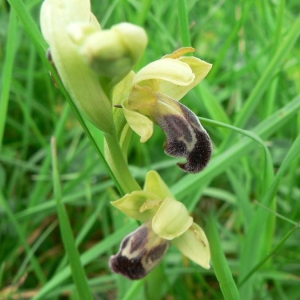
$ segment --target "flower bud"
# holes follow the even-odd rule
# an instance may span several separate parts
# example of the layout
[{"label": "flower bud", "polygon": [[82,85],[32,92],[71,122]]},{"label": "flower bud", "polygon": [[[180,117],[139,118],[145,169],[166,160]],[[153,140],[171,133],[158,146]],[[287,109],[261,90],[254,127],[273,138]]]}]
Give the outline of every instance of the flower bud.
[{"label": "flower bud", "polygon": [[141,27],[128,23],[121,23],[108,30],[101,30],[91,34],[87,37],[82,45],[80,52],[86,61],[95,72],[102,76],[113,78],[113,84],[119,81],[123,78],[130,72],[142,54],[147,44],[147,37],[145,32]]}]

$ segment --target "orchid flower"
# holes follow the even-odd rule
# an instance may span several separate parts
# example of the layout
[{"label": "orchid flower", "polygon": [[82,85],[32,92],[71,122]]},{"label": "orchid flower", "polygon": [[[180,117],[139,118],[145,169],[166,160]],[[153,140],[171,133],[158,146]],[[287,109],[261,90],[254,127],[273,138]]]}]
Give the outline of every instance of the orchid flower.
[{"label": "orchid flower", "polygon": [[144,189],[141,191],[135,191],[112,203],[116,207],[124,213],[133,218],[145,222],[138,229],[124,238],[121,244],[119,252],[110,258],[110,265],[112,270],[130,279],[141,279],[160,263],[171,243],[175,245],[183,254],[199,265],[205,268],[209,269],[210,251],[209,244],[205,234],[201,227],[195,223],[184,205],[180,202],[176,200],[164,182],[156,171],[149,171],[146,177]]},{"label": "orchid flower", "polygon": [[178,50],[171,54],[149,64],[143,68],[133,77],[132,84],[132,88],[130,92],[121,103],[125,117],[129,125],[140,137],[140,142],[145,142],[152,136],[153,130],[153,123],[158,124],[165,132],[167,139],[165,145],[165,153],[174,157],[185,157],[187,162],[178,164],[180,168],[187,172],[196,173],[202,170],[207,164],[210,159],[212,152],[212,147],[210,139],[207,133],[194,113],[185,106],[178,102],[185,94],[195,86],[207,75],[210,70],[212,65],[194,57],[182,55],[195,50],[189,46]]}]

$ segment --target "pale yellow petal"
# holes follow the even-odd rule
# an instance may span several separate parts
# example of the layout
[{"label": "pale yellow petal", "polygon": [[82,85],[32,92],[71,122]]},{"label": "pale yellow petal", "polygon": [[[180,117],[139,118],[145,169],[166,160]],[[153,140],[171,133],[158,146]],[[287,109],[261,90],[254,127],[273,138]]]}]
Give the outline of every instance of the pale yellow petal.
[{"label": "pale yellow petal", "polygon": [[195,76],[193,81],[189,84],[184,86],[175,85],[170,82],[166,81],[162,81],[160,84],[160,88],[161,92],[167,95],[171,98],[175,100],[179,100],[185,95],[194,87],[206,77],[212,66],[212,65],[206,62],[195,57],[183,57],[179,60],[184,63],[188,64],[192,71]]},{"label": "pale yellow petal", "polygon": [[127,194],[119,200],[111,202],[111,204],[128,216],[137,220],[144,221],[150,220],[153,216],[156,210],[152,211],[151,209],[145,210],[141,213],[140,209],[145,201],[148,199],[160,200],[155,194],[143,191],[135,191],[130,194]]},{"label": "pale yellow petal", "polygon": [[188,212],[185,206],[180,202],[170,197],[167,197],[160,206],[152,220],[152,227],[154,232],[164,239],[171,240],[179,236],[185,232],[189,228],[193,222],[193,218],[189,216]]},{"label": "pale yellow petal", "polygon": [[134,131],[141,137],[140,142],[145,142],[152,136],[153,132],[153,122],[148,118],[140,113],[126,108],[127,104],[127,101],[123,101],[123,109],[124,115],[129,125],[133,131]]},{"label": "pale yellow petal", "polygon": [[164,58],[166,59],[161,59],[153,62],[149,64],[140,70],[136,75],[133,82],[134,84],[139,83],[143,84],[142,81],[154,80],[158,80],[170,82],[174,85],[186,86],[190,84],[194,81],[195,76],[192,71],[188,64],[180,61],[169,58]]},{"label": "pale yellow petal", "polygon": [[180,58],[180,61],[187,63],[191,68],[193,72],[195,75],[195,79],[193,83],[194,85],[192,86],[196,85],[204,79],[212,68],[212,64],[206,62],[198,58],[194,57],[184,57]]},{"label": "pale yellow petal", "polygon": [[194,223],[191,227],[179,237],[172,240],[172,242],[183,254],[196,263],[204,268],[209,269],[210,267],[209,263],[211,257],[209,244],[206,236],[204,232],[200,226]]},{"label": "pale yellow petal", "polygon": [[153,170],[152,170],[147,173],[145,183],[144,190],[149,192],[156,193],[161,199],[165,199],[167,197],[173,197],[173,196],[170,190],[163,180],[161,178],[157,172]]}]

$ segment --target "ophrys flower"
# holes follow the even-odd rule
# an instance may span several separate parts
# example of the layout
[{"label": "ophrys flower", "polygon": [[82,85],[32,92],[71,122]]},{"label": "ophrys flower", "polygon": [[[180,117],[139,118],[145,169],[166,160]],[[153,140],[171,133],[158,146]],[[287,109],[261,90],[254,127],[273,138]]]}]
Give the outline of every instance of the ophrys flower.
[{"label": "ophrys flower", "polygon": [[193,220],[186,208],[182,203],[176,200],[164,182],[156,171],[150,171],[147,175],[143,191],[136,191],[123,197],[119,200],[112,202],[113,205],[129,216],[145,223],[135,231],[124,238],[119,251],[116,255],[112,256],[110,260],[110,265],[113,271],[121,274],[131,279],[141,279],[161,262],[171,242],[186,256],[204,268],[209,268],[210,253],[209,244],[204,232]]}]

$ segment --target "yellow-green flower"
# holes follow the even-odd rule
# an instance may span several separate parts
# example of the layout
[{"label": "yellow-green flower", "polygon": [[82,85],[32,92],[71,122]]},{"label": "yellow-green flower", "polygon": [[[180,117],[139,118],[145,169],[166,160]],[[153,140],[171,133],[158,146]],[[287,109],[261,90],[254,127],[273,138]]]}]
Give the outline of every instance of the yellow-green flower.
[{"label": "yellow-green flower", "polygon": [[114,124],[112,112],[112,105],[108,97],[108,93],[112,86],[119,81],[129,73],[145,49],[147,42],[147,37],[144,30],[137,26],[131,24],[125,23],[118,24],[109,30],[102,30],[100,25],[91,11],[90,0],[45,0],[42,5],[40,18],[42,33],[50,48],[51,57],[61,79],[65,87],[77,106],[93,124],[106,133],[111,133],[114,129]]},{"label": "yellow-green flower", "polygon": [[208,135],[193,112],[183,105],[178,102],[187,92],[195,86],[207,75],[210,70],[212,65],[194,57],[183,55],[189,52],[193,52],[194,48],[189,47],[179,49],[172,54],[164,56],[162,59],[152,62],[140,70],[134,77],[132,83],[132,89],[122,102],[122,105],[125,117],[130,126],[141,138],[141,142],[145,142],[152,136],[153,130],[153,122],[157,123],[164,131],[167,138],[165,146],[165,153],[174,157],[185,157],[188,162],[178,164],[180,168],[187,172],[196,173],[202,170],[207,164],[211,156],[212,151],[212,147],[210,139]]},{"label": "yellow-green flower", "polygon": [[132,233],[124,238],[119,251],[116,255],[112,256],[110,260],[110,265],[113,271],[121,274],[131,279],[139,279],[144,277],[154,268],[159,264],[171,243],[175,245],[183,254],[204,268],[209,268],[210,253],[209,244],[204,232],[193,220],[186,208],[182,203],[176,200],[164,182],[156,171],[150,171],[147,175],[143,191],[135,191],[112,203],[117,208],[132,218],[145,222],[142,226]]}]

